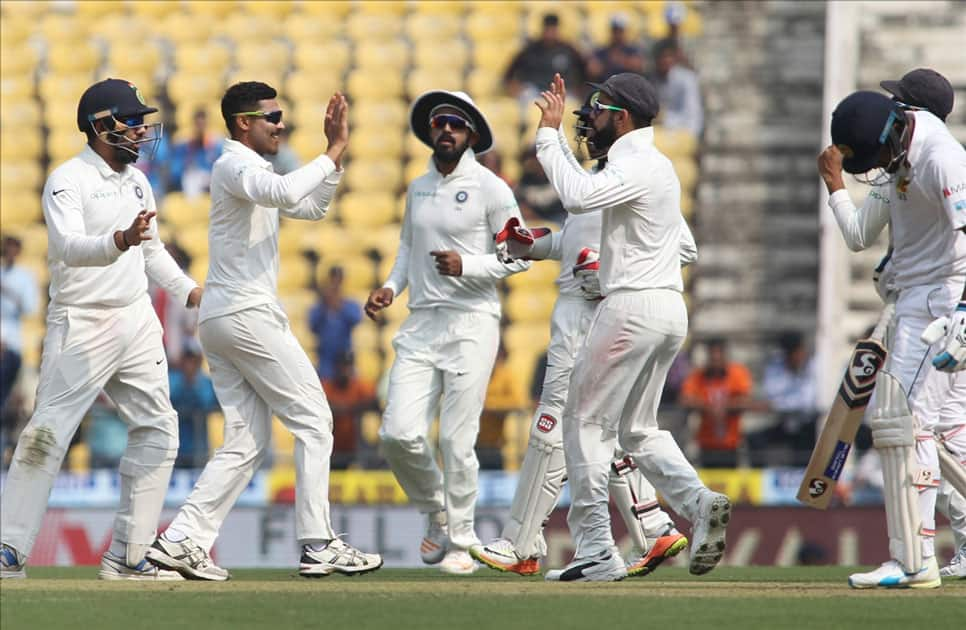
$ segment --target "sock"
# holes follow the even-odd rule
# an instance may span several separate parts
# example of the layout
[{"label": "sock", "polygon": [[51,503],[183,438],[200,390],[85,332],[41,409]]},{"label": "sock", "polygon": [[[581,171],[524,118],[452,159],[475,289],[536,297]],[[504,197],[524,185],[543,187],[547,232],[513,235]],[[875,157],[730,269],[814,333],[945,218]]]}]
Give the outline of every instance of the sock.
[{"label": "sock", "polygon": [[172,527],[168,527],[163,534],[165,539],[171,542],[181,542],[187,539],[187,535],[180,531]]},{"label": "sock", "polygon": [[127,546],[125,542],[117,540],[116,538],[112,538],[109,550],[110,553],[117,558],[126,559],[127,551]]},{"label": "sock", "polygon": [[316,540],[309,540],[303,541],[302,545],[304,550],[317,552],[323,550],[331,543],[331,539],[318,539]]}]

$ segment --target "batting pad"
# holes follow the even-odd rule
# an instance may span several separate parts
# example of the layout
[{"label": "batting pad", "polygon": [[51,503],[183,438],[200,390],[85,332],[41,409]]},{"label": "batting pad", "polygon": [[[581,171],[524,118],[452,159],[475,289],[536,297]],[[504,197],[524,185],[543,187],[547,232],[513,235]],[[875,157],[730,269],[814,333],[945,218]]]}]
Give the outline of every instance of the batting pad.
[{"label": "batting pad", "polygon": [[559,497],[566,474],[565,458],[561,444],[553,445],[546,441],[532,435],[519,474],[517,488],[511,508],[510,517],[503,531],[503,537],[513,542],[518,554],[522,558],[546,555],[546,548],[541,533],[544,521],[549,517]]},{"label": "batting pad", "polygon": [[937,450],[939,459],[941,475],[942,479],[946,481],[961,495],[966,497],[966,466],[955,457],[947,448],[945,444],[942,440],[937,440]]}]

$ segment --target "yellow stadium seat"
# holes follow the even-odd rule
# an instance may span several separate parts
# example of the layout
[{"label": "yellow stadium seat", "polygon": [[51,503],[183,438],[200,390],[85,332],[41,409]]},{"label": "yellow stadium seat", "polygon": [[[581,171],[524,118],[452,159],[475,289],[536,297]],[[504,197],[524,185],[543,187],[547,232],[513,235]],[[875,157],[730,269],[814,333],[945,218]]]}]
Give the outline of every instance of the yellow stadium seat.
[{"label": "yellow stadium seat", "polygon": [[594,2],[585,5],[587,17],[587,33],[594,46],[604,46],[608,44],[611,38],[611,19],[615,14],[619,14],[626,18],[625,35],[628,42],[637,42],[641,36],[642,28],[645,24],[644,18],[630,3],[622,2]]},{"label": "yellow stadium seat", "polygon": [[47,10],[43,4],[27,2],[2,2],[2,19],[0,19],[0,44],[6,48],[13,49],[23,46],[30,37],[35,33],[37,25],[37,15],[23,15],[18,12],[26,7],[30,11],[40,6],[41,11]]},{"label": "yellow stadium seat", "polygon": [[343,286],[345,292],[368,292],[373,288],[376,281],[374,264],[364,253],[356,253],[352,255],[348,255],[337,259],[331,257],[323,260],[319,267],[317,279],[320,286],[324,285],[327,280],[329,269],[333,266],[338,266],[342,268],[344,273]]},{"label": "yellow stadium seat", "polygon": [[219,102],[223,94],[224,81],[222,72],[213,68],[213,72],[187,70],[179,72],[169,78],[167,88],[169,96],[176,105],[183,102]]},{"label": "yellow stadium seat", "polygon": [[447,40],[443,34],[430,39],[416,40],[413,63],[418,68],[462,72],[470,58],[468,46],[462,40],[454,37]]},{"label": "yellow stadium seat", "polygon": [[306,70],[297,70],[289,74],[285,82],[285,93],[289,98],[296,99],[299,108],[305,107],[321,113],[317,120],[318,124],[321,124],[329,98],[337,91],[344,90],[339,75],[313,72]]},{"label": "yellow stadium seat", "polygon": [[506,96],[495,98],[483,98],[475,99],[478,106],[487,118],[496,135],[501,135],[508,130],[518,130],[522,121],[521,107],[518,100]]},{"label": "yellow stadium seat", "polygon": [[[10,126],[9,130],[5,129],[0,134],[0,157],[3,161],[15,159],[38,159],[43,151],[43,140],[38,121],[29,121],[28,117],[20,118],[5,108],[3,114],[4,120],[9,115],[11,119],[6,123]],[[20,126],[23,119],[28,119],[28,122]],[[13,130],[13,125],[17,125],[17,131]]]},{"label": "yellow stadium seat", "polygon": [[696,155],[698,146],[698,138],[687,129],[669,129],[659,125],[655,127],[655,144],[660,151],[673,158],[680,156],[688,156],[692,157]]},{"label": "yellow stadium seat", "polygon": [[367,1],[355,3],[356,15],[377,16],[383,16],[398,19],[408,10],[406,3],[395,0],[365,0]]},{"label": "yellow stadium seat", "polygon": [[291,320],[307,321],[308,313],[318,299],[316,292],[308,288],[301,287],[279,292],[279,300],[284,311]]},{"label": "yellow stadium seat", "polygon": [[223,18],[215,20],[212,25],[212,35],[228,38],[238,43],[247,42],[256,42],[269,43],[273,37],[281,35],[285,25],[281,20],[265,19],[263,17],[237,12]]},{"label": "yellow stadium seat", "polygon": [[212,42],[202,43],[181,43],[174,49],[174,64],[177,71],[184,73],[224,74],[232,66],[232,58],[231,51],[221,44]]},{"label": "yellow stadium seat", "polygon": [[354,56],[355,65],[360,68],[370,68],[380,70],[384,72],[392,70],[401,70],[407,67],[410,61],[409,48],[403,40],[399,39],[384,40],[368,39],[357,43]]},{"label": "yellow stadium seat", "polygon": [[[363,43],[369,41],[385,41],[400,36],[402,29],[402,21],[396,15],[381,15],[373,13],[356,11],[345,20],[344,25],[345,32],[350,39],[358,43]],[[363,6],[373,4],[366,1]]]},{"label": "yellow stadium seat", "polygon": [[402,168],[397,160],[380,159],[376,160],[354,160],[350,168],[346,169],[343,181],[352,192],[389,192],[395,194],[402,184]]},{"label": "yellow stadium seat", "polygon": [[539,290],[533,289],[512,290],[504,303],[506,316],[513,322],[548,322],[556,299],[556,291],[552,289]]},{"label": "yellow stadium seat", "polygon": [[43,184],[44,175],[38,161],[25,158],[4,160],[0,164],[0,178],[3,188],[9,189],[32,190],[39,189]]},{"label": "yellow stadium seat", "polygon": [[194,279],[200,283],[207,277],[209,264],[209,258],[206,256],[199,256],[192,259],[188,274]]},{"label": "yellow stadium seat", "polygon": [[407,158],[411,160],[415,159],[420,161],[425,165],[433,150],[425,144],[407,128],[405,139],[404,153]]},{"label": "yellow stadium seat", "polygon": [[682,192],[680,204],[681,204],[681,211],[683,216],[690,221],[693,216],[694,196],[690,193]]},{"label": "yellow stadium seat", "polygon": [[276,21],[280,18],[289,16],[295,8],[296,3],[291,0],[242,0],[240,4],[246,12],[263,20],[269,21]]},{"label": "yellow stadium seat", "polygon": [[[496,43],[508,48],[511,55],[517,51],[522,40],[522,32],[520,15],[516,6],[521,3],[474,2],[474,10],[469,13],[464,21],[464,29],[467,36],[477,46],[487,42]],[[490,5],[504,5],[502,10],[483,10]]]},{"label": "yellow stadium seat", "polygon": [[397,222],[392,221],[366,228],[362,230],[353,226],[348,226],[349,232],[354,239],[358,239],[361,250],[365,252],[375,251],[383,258],[394,258],[398,248],[401,229],[401,225]]},{"label": "yellow stadium seat", "polygon": [[380,227],[395,220],[395,197],[389,192],[351,192],[342,196],[338,203],[338,214],[341,221],[346,227],[373,228]]},{"label": "yellow stadium seat", "polygon": [[318,20],[320,17],[336,23],[341,23],[343,18],[351,12],[355,3],[349,0],[328,0],[324,2],[318,2],[310,0],[300,2],[297,15],[306,20]]},{"label": "yellow stadium seat", "polygon": [[378,382],[383,373],[383,361],[378,352],[367,350],[356,351],[355,358],[355,370],[357,375],[361,378],[373,383]]},{"label": "yellow stadium seat", "polygon": [[85,0],[82,2],[75,3],[75,10],[78,16],[102,19],[107,16],[116,13],[120,8],[115,0]]},{"label": "yellow stadium seat", "polygon": [[554,1],[546,1],[534,2],[526,2],[527,13],[526,18],[526,34],[533,39],[539,38],[542,30],[542,21],[545,15],[549,13],[556,14],[560,19],[559,28],[560,38],[575,45],[581,40],[584,20],[583,13],[577,5],[569,3],[562,3]]},{"label": "yellow stadium seat", "polygon": [[[48,72],[39,82],[38,91],[42,101],[46,103],[59,102],[66,102],[73,103],[75,107],[84,91],[93,83],[93,75],[89,73],[83,73],[59,75]],[[74,114],[71,118],[76,121],[76,109]]]},{"label": "yellow stadium seat", "polygon": [[[379,101],[365,101],[351,104],[350,117],[350,122],[355,124],[378,125],[391,128],[391,127],[408,128],[409,122],[409,102],[399,99],[394,99]],[[353,138],[353,152],[356,150]]]},{"label": "yellow stadium seat", "polygon": [[519,48],[500,40],[477,39],[474,44],[472,55],[473,67],[482,68],[498,73],[502,76],[506,71]]},{"label": "yellow stadium seat", "polygon": [[[30,76],[14,74],[9,74],[4,72],[0,79],[0,98],[2,98],[4,103],[10,100],[21,100],[31,98],[33,90],[33,81]],[[79,98],[80,92],[76,97]]]},{"label": "yellow stadium seat", "polygon": [[[408,38],[415,43],[452,40],[459,37],[461,28],[460,17],[457,12],[447,13],[433,13],[419,10],[409,14],[405,21],[404,30]],[[445,57],[449,52],[445,47],[438,50],[439,55]],[[452,2],[434,2],[426,4],[437,5],[448,5]]]},{"label": "yellow stadium seat", "polygon": [[[225,421],[223,413],[219,411],[209,414],[207,424],[207,430],[209,449],[213,452],[223,445],[224,437],[224,425]],[[156,4],[165,4],[160,2]]]},{"label": "yellow stadium seat", "polygon": [[202,16],[219,19],[225,18],[238,13],[240,3],[235,0],[192,0],[183,4],[188,12],[194,16]]},{"label": "yellow stadium seat", "polygon": [[177,242],[187,253],[193,257],[207,257],[209,244],[208,239],[208,227],[204,224],[197,224],[193,225],[180,227],[175,233],[173,240]]},{"label": "yellow stadium seat", "polygon": [[353,330],[351,334],[352,338],[352,346],[357,353],[363,351],[378,351],[380,344],[380,337],[378,325],[368,318],[364,318]]},{"label": "yellow stadium seat", "polygon": [[466,90],[475,99],[491,99],[503,95],[503,77],[502,73],[491,69],[483,68],[478,68],[470,72],[466,80]]},{"label": "yellow stadium seat", "polygon": [[171,191],[164,196],[161,209],[159,213],[159,219],[180,229],[189,226],[207,226],[209,221],[210,199],[207,195],[189,198],[179,191]]},{"label": "yellow stadium seat", "polygon": [[[80,43],[85,42],[89,37],[84,27],[84,22],[71,14],[52,12],[46,12],[40,20],[40,31],[45,41],[49,44],[66,44],[71,42]],[[4,1],[4,5],[9,4]]]},{"label": "yellow stadium seat", "polygon": [[[301,257],[302,251],[303,230],[312,223],[301,220],[293,219],[283,219],[278,234],[278,249],[281,257]],[[304,264],[304,260],[300,261]]]},{"label": "yellow stadium seat", "polygon": [[66,130],[55,130],[48,134],[47,143],[47,153],[50,159],[50,166],[51,170],[62,163],[80,153],[85,145],[85,137],[74,128]]},{"label": "yellow stadium seat", "polygon": [[175,46],[175,54],[183,44],[202,44],[208,40],[211,32],[212,21],[210,17],[204,14],[194,14],[182,11],[176,11],[169,14],[156,23],[155,29],[162,35],[169,39]]},{"label": "yellow stadium seat", "polygon": [[543,290],[556,290],[555,282],[560,274],[560,265],[558,261],[547,260],[543,261],[535,261],[528,270],[514,274],[506,278],[506,283],[513,293],[520,291]]},{"label": "yellow stadium seat", "polygon": [[378,125],[362,126],[352,131],[351,141],[352,145],[351,156],[355,159],[400,159],[403,153],[403,136],[398,126]]},{"label": "yellow stadium seat", "polygon": [[427,172],[427,161],[424,159],[417,158],[407,161],[404,173],[404,181],[407,185],[417,178],[423,175]]},{"label": "yellow stadium seat", "polygon": [[36,50],[24,42],[17,42],[17,36],[13,35],[9,41],[5,39],[8,35],[3,35],[4,39],[0,41],[0,69],[4,76],[22,76],[26,78],[32,77],[39,64],[39,56]]},{"label": "yellow stadium seat", "polygon": [[432,69],[416,68],[407,75],[406,86],[406,91],[412,102],[420,95],[431,90],[440,90],[455,91],[462,90],[463,73],[458,70],[447,68]]},{"label": "yellow stadium seat", "polygon": [[[24,227],[18,231],[18,235],[21,239],[23,246],[23,252],[25,260],[29,258],[35,260],[46,268],[46,257],[48,245],[48,237],[46,225],[39,223],[34,223]],[[25,205],[35,204],[39,214],[40,212],[40,201],[39,196],[34,195],[30,195],[26,201]]]},{"label": "yellow stadium seat", "polygon": [[182,11],[181,3],[175,2],[145,2],[141,0],[127,0],[125,3],[126,7],[131,13],[134,18],[149,23],[167,16],[173,13]]},{"label": "yellow stadium seat", "polygon": [[238,45],[235,52],[235,60],[238,67],[258,72],[265,72],[273,74],[281,74],[284,69],[288,67],[290,63],[289,48],[277,40],[267,42],[255,42]]},{"label": "yellow stadium seat", "polygon": [[[287,38],[294,44],[296,53],[301,46],[309,46],[329,40],[334,43],[338,40],[330,39],[340,36],[342,21],[338,19],[320,19],[307,15],[303,12],[295,12],[288,15],[285,19],[282,31]],[[327,67],[326,65],[314,66],[318,69]],[[312,4],[332,4],[328,2],[324,3],[309,3]]]},{"label": "yellow stadium seat", "polygon": [[351,58],[349,46],[343,40],[331,39],[323,39],[310,42],[300,42],[294,47],[293,62],[295,68],[324,83],[339,82],[340,76],[348,66]]},{"label": "yellow stadium seat", "polygon": [[549,343],[550,335],[549,320],[542,322],[533,322],[511,323],[504,331],[502,337],[503,343],[508,353],[512,356],[517,353],[529,354],[535,357],[544,351]]},{"label": "yellow stadium seat", "polygon": [[682,194],[689,194],[693,191],[697,181],[698,170],[695,162],[690,158],[681,158],[673,160],[673,166],[681,184]]},{"label": "yellow stadium seat", "polygon": [[39,193],[35,192],[30,193],[26,192],[15,194],[5,193],[0,200],[0,232],[5,234],[12,233],[19,233],[42,219],[42,213],[39,201]]},{"label": "yellow stadium seat", "polygon": [[435,0],[410,0],[409,4],[415,14],[422,15],[445,16],[454,16],[459,17],[460,13],[471,3],[458,0],[453,0],[442,2]]}]

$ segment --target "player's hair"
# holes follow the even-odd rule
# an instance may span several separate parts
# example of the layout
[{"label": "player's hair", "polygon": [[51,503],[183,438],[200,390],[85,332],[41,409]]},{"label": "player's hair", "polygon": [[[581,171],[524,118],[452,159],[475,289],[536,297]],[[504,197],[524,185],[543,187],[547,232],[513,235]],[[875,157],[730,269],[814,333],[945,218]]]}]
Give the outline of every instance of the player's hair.
[{"label": "player's hair", "polygon": [[221,112],[229,132],[232,136],[237,131],[234,114],[257,109],[259,101],[277,98],[277,91],[266,83],[251,81],[236,83],[228,88],[221,101]]}]

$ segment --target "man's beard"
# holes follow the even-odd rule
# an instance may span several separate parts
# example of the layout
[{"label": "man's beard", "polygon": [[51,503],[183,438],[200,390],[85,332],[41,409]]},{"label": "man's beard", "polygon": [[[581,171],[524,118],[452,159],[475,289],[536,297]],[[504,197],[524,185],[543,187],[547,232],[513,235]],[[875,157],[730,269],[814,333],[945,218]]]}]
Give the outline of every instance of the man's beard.
[{"label": "man's beard", "polygon": [[452,163],[457,162],[468,147],[468,141],[461,146],[455,143],[455,139],[448,137],[447,139],[454,143],[452,148],[445,149],[440,147],[439,143],[442,137],[436,141],[434,146],[433,155],[437,162],[446,163]]},{"label": "man's beard", "polygon": [[118,146],[115,149],[115,159],[122,164],[131,164],[136,162],[139,158],[139,153],[137,148],[125,148]]},{"label": "man's beard", "polygon": [[606,152],[617,138],[617,133],[616,126],[612,118],[610,119],[606,126],[601,129],[595,129],[593,140],[594,145],[597,150],[602,152]]}]

